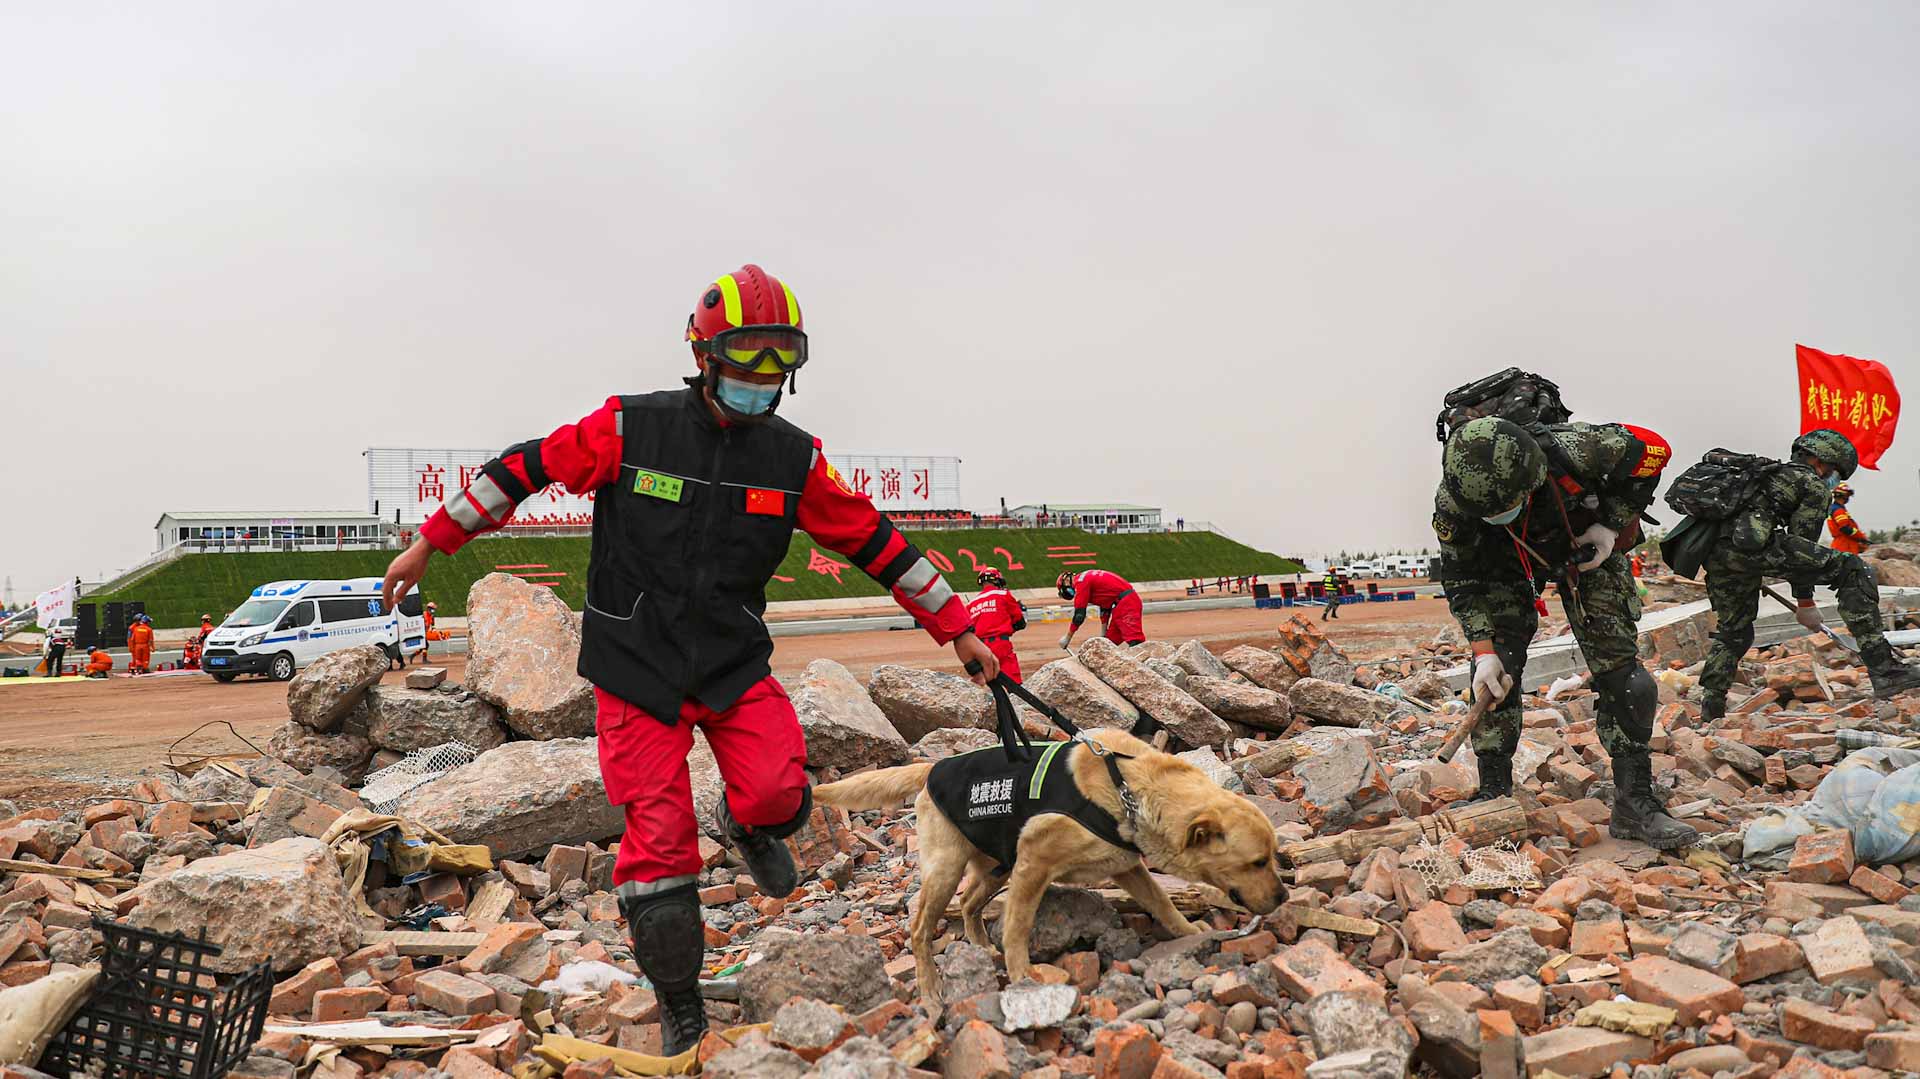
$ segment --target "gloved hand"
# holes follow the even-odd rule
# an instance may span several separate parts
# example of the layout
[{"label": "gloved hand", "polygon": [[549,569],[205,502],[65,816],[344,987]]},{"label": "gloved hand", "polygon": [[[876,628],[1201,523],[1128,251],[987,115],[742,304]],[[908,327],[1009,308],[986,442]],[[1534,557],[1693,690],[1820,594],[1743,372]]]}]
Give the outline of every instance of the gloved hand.
[{"label": "gloved hand", "polygon": [[1796,606],[1795,617],[1797,622],[1810,631],[1820,631],[1824,625],[1824,621],[1818,607],[1814,605]]},{"label": "gloved hand", "polygon": [[1588,572],[1599,567],[1608,558],[1613,554],[1614,546],[1618,540],[1619,533],[1600,524],[1595,523],[1582,532],[1574,541],[1576,549],[1590,544],[1594,546],[1595,552],[1592,558],[1579,564],[1578,568],[1580,572]]},{"label": "gloved hand", "polygon": [[1063,651],[1069,650],[1071,639],[1071,635],[1065,635],[1059,639],[1058,644]]},{"label": "gloved hand", "polygon": [[1487,700],[1491,708],[1506,697],[1513,687],[1513,678],[1506,673],[1503,662],[1497,654],[1489,652],[1476,656],[1473,667],[1472,680],[1473,695],[1476,702]]}]

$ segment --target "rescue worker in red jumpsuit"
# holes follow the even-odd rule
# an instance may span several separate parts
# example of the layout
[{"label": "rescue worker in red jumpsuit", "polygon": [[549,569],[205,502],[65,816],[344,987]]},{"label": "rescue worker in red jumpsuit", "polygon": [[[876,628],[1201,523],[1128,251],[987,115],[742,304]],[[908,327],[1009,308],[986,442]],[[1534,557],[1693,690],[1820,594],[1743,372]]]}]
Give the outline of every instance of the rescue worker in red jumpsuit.
[{"label": "rescue worker in red jumpsuit", "polygon": [[977,580],[982,590],[967,606],[975,632],[1000,661],[1000,671],[1015,683],[1022,682],[1022,677],[1017,655],[1012,642],[1012,635],[1026,628],[1025,606],[1007,590],[1004,577],[997,568],[985,567],[977,571]]},{"label": "rescue worker in red jumpsuit", "polygon": [[1119,575],[1106,570],[1094,569],[1075,574],[1069,571],[1061,574],[1055,583],[1059,596],[1074,601],[1074,613],[1069,631],[1058,643],[1063,650],[1070,650],[1071,641],[1085,621],[1089,603],[1100,608],[1103,635],[1111,642],[1131,646],[1145,642],[1142,615],[1142,603],[1132,585]]},{"label": "rescue worker in red jumpsuit", "polygon": [[596,499],[578,672],[596,687],[599,766],[610,803],[623,806],[626,826],[613,875],[637,961],[657,991],[664,1051],[673,1056],[695,1048],[708,1025],[698,985],[705,945],[697,883],[702,864],[686,759],[698,725],[711,747],[726,788],[711,825],[743,856],[761,892],[784,897],[798,886],[794,862],[783,840],[803,827],[812,808],[804,738],[788,695],[770,673],[765,590],[797,527],[874,578],[940,644],[950,644],[977,683],[997,675],[997,657],[974,635],[965,606],[926,558],[828,463],[819,440],[774,414],[789,379],[808,359],[808,342],[793,291],[757,266],[747,265],[708,284],[697,300],[685,332],[699,370],[684,388],[610,398],[597,411],[542,438],[508,447],[422,525],[419,537],[385,574],[387,609],[421,581],[433,552],[451,555],[473,537],[506,524],[519,504],[554,483]]}]

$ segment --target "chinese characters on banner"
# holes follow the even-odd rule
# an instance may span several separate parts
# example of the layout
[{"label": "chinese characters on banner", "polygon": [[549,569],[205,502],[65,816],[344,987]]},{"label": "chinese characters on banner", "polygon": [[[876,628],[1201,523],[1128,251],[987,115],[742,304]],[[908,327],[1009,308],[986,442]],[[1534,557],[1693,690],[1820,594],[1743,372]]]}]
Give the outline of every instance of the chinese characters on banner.
[{"label": "chinese characters on banner", "polygon": [[[448,496],[459,493],[481,473],[482,466],[498,454],[493,450],[371,448],[365,452],[368,464],[368,509],[391,521],[397,508],[401,525],[418,525],[438,509]],[[582,526],[592,524],[593,495],[574,495],[556,483],[544,489],[522,504],[511,522],[521,526]]]},{"label": "chinese characters on banner", "polygon": [[1801,433],[1824,428],[1836,429],[1851,440],[1859,453],[1861,467],[1877,468],[1876,462],[1893,441],[1898,417],[1900,399],[1889,370],[1879,362],[1823,352],[1803,345],[1796,345]]},{"label": "chinese characters on banner", "polygon": [[37,625],[43,628],[51,628],[58,620],[73,617],[78,593],[76,585],[70,582],[39,594],[35,599]]},{"label": "chinese characters on banner", "polygon": [[840,454],[829,451],[828,458],[849,489],[870,498],[882,512],[955,511],[963,509],[958,473],[959,459],[954,457],[925,457]]}]

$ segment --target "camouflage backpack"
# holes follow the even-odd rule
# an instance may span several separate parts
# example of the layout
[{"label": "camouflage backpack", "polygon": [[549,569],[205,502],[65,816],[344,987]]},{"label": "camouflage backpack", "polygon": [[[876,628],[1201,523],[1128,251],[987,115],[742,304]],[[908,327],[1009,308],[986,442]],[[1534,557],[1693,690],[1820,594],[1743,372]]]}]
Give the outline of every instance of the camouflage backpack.
[{"label": "camouflage backpack", "polygon": [[1436,439],[1443,443],[1454,429],[1471,420],[1489,416],[1509,420],[1525,428],[1569,422],[1572,415],[1562,402],[1558,385],[1543,376],[1512,367],[1459,387],[1447,394],[1436,422]]},{"label": "camouflage backpack", "polygon": [[1782,463],[1759,455],[1739,453],[1718,447],[1710,451],[1698,462],[1679,475],[1665,497],[1668,504],[1680,513],[1704,521],[1721,521],[1730,518],[1747,504],[1762,479]]}]

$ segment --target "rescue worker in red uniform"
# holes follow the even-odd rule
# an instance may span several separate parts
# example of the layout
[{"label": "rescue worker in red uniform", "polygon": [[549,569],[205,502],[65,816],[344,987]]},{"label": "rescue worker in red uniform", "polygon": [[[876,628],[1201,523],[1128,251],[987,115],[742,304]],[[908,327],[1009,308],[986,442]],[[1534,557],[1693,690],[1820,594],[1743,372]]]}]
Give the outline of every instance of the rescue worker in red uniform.
[{"label": "rescue worker in red uniform", "polygon": [[977,580],[982,590],[967,606],[976,635],[983,641],[999,660],[1001,672],[1016,684],[1023,680],[1011,635],[1026,628],[1024,605],[1007,590],[1004,577],[997,568],[987,567],[977,571]]},{"label": "rescue worker in red uniform", "polygon": [[1868,539],[1866,532],[1858,526],[1847,507],[1853,492],[1849,484],[1842,482],[1835,486],[1831,494],[1832,502],[1830,515],[1827,523],[1832,538],[1831,547],[1837,551],[1859,554],[1865,549]]},{"label": "rescue worker in red uniform", "polygon": [[998,673],[997,657],[974,633],[964,604],[925,557],[828,463],[819,440],[774,414],[790,377],[808,360],[808,342],[793,291],[755,265],[715,279],[698,298],[685,330],[699,371],[684,388],[610,398],[598,410],[542,439],[509,446],[421,526],[420,536],[388,569],[383,592],[388,609],[422,579],[433,551],[451,555],[473,537],[505,525],[519,504],[554,483],[595,498],[579,673],[595,686],[600,767],[609,803],[623,806],[626,826],[613,875],[638,964],[657,990],[664,1052],[675,1056],[696,1047],[708,1024],[698,986],[705,948],[697,881],[702,868],[687,760],[697,725],[708,740],[726,787],[711,824],[744,857],[761,892],[784,897],[797,887],[797,872],[783,840],[804,826],[812,807],[804,738],[788,695],[770,673],[771,640],[764,624],[765,590],[797,527],[871,576],[940,644],[948,644],[981,685]]},{"label": "rescue worker in red uniform", "polygon": [[1142,603],[1132,585],[1122,577],[1109,571],[1094,569],[1079,573],[1063,572],[1055,582],[1059,596],[1074,601],[1074,613],[1069,632],[1058,642],[1063,650],[1070,650],[1071,641],[1086,619],[1089,603],[1100,608],[1103,635],[1113,643],[1131,646],[1145,642],[1142,615]]}]

